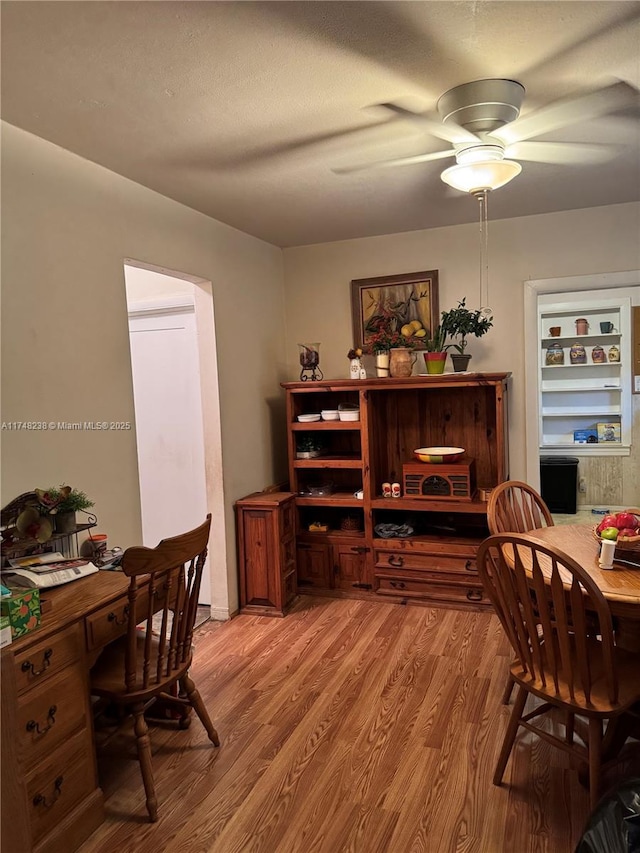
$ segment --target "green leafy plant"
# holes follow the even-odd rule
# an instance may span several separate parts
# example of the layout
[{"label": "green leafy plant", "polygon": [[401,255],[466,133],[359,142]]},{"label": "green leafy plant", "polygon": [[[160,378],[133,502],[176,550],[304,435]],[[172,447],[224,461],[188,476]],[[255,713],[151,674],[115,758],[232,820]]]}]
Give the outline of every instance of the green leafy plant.
[{"label": "green leafy plant", "polygon": [[94,502],[89,499],[85,492],[72,488],[67,495],[61,494],[61,490],[66,487],[61,486],[60,488],[52,487],[48,488],[44,494],[47,496],[47,500],[53,502],[55,513],[77,512],[90,509],[94,506]]},{"label": "green leafy plant", "polygon": [[441,325],[446,335],[454,339],[459,339],[459,343],[449,343],[446,348],[454,347],[462,355],[467,345],[467,336],[481,337],[493,326],[493,316],[487,317],[479,310],[472,311],[466,307],[466,298],[459,302],[457,307],[441,314]]},{"label": "green leafy plant", "polygon": [[446,351],[449,345],[446,345],[447,334],[442,325],[438,325],[433,331],[433,336],[425,340],[425,347],[428,352],[441,352]]},{"label": "green leafy plant", "polygon": [[302,434],[297,436],[296,441],[296,450],[299,452],[308,452],[321,451],[324,446],[324,441],[320,437],[310,434]]}]

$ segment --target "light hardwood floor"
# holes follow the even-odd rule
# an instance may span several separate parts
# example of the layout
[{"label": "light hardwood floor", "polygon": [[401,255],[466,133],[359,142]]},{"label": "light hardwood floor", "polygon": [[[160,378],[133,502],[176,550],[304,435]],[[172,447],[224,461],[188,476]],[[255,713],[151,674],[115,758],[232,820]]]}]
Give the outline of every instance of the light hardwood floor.
[{"label": "light hardwood floor", "polygon": [[207,623],[197,633],[193,675],[221,738],[221,748],[213,748],[197,718],[186,732],[159,725],[151,729],[159,813],[159,823],[148,824],[138,765],[128,731],[110,742],[98,764],[106,799],[107,820],[81,849],[83,853],[160,853],[164,851],[234,853],[419,853],[571,853],[588,818],[588,797],[563,753],[526,734],[519,736],[502,788],[490,783],[510,709],[500,704],[509,652],[495,615],[363,601],[301,597],[292,613],[283,619],[242,615],[225,624]]}]

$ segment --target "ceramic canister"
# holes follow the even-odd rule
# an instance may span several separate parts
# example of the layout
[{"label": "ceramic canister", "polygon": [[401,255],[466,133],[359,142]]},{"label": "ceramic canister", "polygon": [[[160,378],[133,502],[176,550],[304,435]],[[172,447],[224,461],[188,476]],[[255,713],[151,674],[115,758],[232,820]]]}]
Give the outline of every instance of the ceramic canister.
[{"label": "ceramic canister", "polygon": [[546,366],[563,365],[564,363],[564,349],[560,343],[553,343],[547,348],[546,353],[545,362]]},{"label": "ceramic canister", "polygon": [[584,345],[578,343],[574,343],[570,349],[570,360],[571,364],[585,364],[587,360],[586,351]]},{"label": "ceramic canister", "polygon": [[591,353],[591,358],[593,363],[606,363],[606,355],[603,347],[597,345],[592,348]]},{"label": "ceramic canister", "polygon": [[608,353],[608,362],[620,362],[620,351],[618,347],[614,344],[609,348]]}]

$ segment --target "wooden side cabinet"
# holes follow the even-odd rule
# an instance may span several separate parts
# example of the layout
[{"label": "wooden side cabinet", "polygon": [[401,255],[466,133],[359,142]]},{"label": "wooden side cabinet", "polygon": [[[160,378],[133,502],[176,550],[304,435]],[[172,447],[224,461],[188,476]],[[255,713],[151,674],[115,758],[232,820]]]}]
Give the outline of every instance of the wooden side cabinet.
[{"label": "wooden side cabinet", "polygon": [[250,495],[235,503],[236,517],[240,595],[240,611],[266,615],[283,616],[297,594],[296,573],[295,525],[294,494],[287,492],[264,492]]}]

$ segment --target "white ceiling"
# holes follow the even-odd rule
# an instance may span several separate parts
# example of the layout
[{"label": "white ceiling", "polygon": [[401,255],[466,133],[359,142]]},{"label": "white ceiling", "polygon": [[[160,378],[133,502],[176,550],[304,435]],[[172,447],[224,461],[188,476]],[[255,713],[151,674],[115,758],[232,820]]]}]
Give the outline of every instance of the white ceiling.
[{"label": "white ceiling", "polygon": [[[339,175],[332,168],[447,148],[416,125],[372,105],[394,100],[419,111],[433,111],[438,97],[452,86],[484,77],[506,77],[518,80],[527,88],[522,115],[556,100],[622,79],[640,88],[640,2],[553,2],[501,1],[448,2],[294,2],[22,2],[2,2],[2,118],[13,124],[215,218],[282,247],[472,222],[478,214],[475,199],[445,187],[438,175],[453,159]],[[598,166],[525,163],[521,175],[489,198],[490,217],[494,219],[637,200],[640,196],[640,120],[636,111],[594,120],[551,132],[539,139],[615,143],[617,156]]]}]

